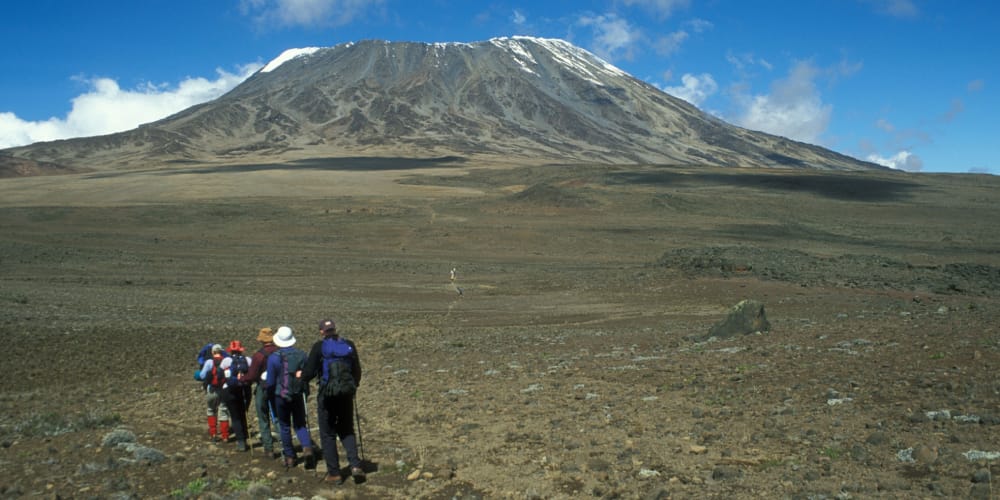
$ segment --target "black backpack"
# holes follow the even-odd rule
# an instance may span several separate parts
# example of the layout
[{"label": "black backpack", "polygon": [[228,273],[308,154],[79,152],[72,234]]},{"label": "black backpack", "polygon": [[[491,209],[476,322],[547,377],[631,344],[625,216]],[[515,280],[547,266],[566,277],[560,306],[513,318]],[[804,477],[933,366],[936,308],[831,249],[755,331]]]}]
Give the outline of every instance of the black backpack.
[{"label": "black backpack", "polygon": [[343,338],[325,338],[321,347],[323,362],[323,372],[320,381],[320,393],[325,397],[351,396],[356,393],[357,385],[353,375],[353,356],[355,351],[352,345]]}]

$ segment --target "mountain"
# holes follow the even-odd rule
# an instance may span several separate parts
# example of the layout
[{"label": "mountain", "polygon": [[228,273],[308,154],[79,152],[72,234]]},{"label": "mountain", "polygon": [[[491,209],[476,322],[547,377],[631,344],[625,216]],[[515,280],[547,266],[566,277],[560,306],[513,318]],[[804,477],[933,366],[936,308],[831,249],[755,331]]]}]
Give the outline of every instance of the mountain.
[{"label": "mountain", "polygon": [[413,43],[370,40],[327,48],[290,49],[227,94],[134,130],[104,136],[39,143],[0,152],[0,164],[17,159],[45,162],[69,168],[105,170],[186,162],[276,162],[325,157],[387,157],[430,158],[446,156],[477,160],[523,163],[677,164],[858,170],[882,168],[817,146],[730,125],[628,74],[584,50],[562,40],[516,37],[472,43]]}]

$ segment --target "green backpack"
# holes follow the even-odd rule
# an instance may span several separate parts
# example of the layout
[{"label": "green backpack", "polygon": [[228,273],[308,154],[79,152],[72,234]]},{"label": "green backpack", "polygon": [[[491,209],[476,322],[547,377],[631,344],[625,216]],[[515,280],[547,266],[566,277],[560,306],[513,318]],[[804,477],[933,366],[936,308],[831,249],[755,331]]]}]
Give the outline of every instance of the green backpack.
[{"label": "green backpack", "polygon": [[305,385],[300,377],[296,377],[296,373],[303,369],[306,361],[306,355],[301,349],[280,349],[271,355],[277,355],[280,359],[281,372],[278,376],[276,383],[276,388],[275,395],[287,401],[298,395],[302,394]]}]

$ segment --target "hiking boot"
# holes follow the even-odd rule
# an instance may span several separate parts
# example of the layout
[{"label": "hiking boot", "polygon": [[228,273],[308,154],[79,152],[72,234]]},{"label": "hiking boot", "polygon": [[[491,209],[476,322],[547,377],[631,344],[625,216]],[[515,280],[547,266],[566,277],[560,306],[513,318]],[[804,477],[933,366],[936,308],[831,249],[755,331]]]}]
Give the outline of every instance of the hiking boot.
[{"label": "hiking boot", "polygon": [[284,459],[284,465],[286,469],[293,468],[296,466],[296,458],[291,456],[285,456]]},{"label": "hiking boot", "polygon": [[236,447],[237,452],[246,452],[248,449],[246,442],[242,440],[238,440]]},{"label": "hiking boot", "polygon": [[303,450],[303,454],[304,468],[308,470],[312,470],[316,468],[316,460],[311,447],[304,447]]},{"label": "hiking boot", "polygon": [[343,478],[338,474],[330,474],[328,473],[323,480],[324,483],[339,484],[343,484]]},{"label": "hiking boot", "polygon": [[351,467],[351,475],[356,479],[362,479],[366,477],[366,474],[362,467]]}]

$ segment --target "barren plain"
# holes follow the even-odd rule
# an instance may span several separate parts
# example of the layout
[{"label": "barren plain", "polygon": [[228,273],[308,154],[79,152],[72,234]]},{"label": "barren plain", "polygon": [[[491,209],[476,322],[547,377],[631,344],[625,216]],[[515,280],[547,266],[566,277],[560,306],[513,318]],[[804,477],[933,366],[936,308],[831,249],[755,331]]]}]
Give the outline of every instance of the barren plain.
[{"label": "barren plain", "polygon": [[[369,161],[317,160],[308,165],[192,166],[0,180],[0,323],[6,340],[0,396],[0,497],[99,498],[580,498],[993,498],[992,466],[1000,456],[1000,298],[1000,180],[990,176],[691,168],[550,165],[520,168],[378,159]],[[317,320],[331,316],[359,348],[366,374],[357,399],[368,482],[329,487],[301,466],[287,471],[255,447],[250,454],[208,441],[199,384],[191,379],[196,350],[206,342],[239,339],[251,347],[259,327],[292,325],[302,346],[312,345]],[[764,303],[771,330],[725,339],[701,339],[744,298]]]}]

